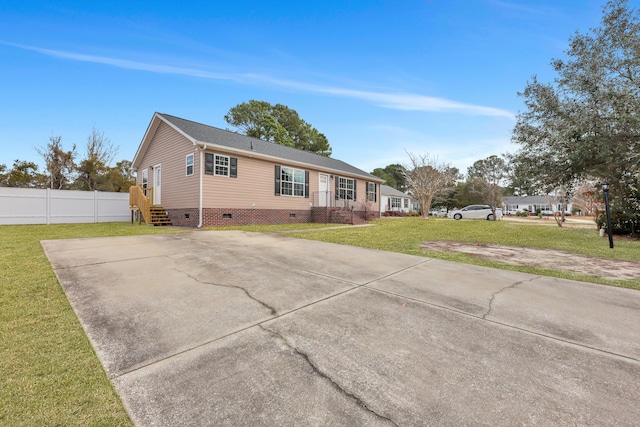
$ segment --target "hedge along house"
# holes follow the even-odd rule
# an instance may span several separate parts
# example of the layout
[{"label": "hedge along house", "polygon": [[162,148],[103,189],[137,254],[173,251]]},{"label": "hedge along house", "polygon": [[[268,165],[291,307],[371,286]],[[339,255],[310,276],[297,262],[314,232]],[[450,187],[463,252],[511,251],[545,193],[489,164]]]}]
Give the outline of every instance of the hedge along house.
[{"label": "hedge along house", "polygon": [[379,216],[380,185],[383,181],[377,177],[339,160],[249,137],[165,114],[155,113],[134,158],[132,166],[137,172],[137,186],[130,188],[130,202],[132,210],[140,210],[147,223],[153,223],[154,211],[164,211],[172,224],[184,226],[206,226],[316,222],[333,222],[357,224]]}]

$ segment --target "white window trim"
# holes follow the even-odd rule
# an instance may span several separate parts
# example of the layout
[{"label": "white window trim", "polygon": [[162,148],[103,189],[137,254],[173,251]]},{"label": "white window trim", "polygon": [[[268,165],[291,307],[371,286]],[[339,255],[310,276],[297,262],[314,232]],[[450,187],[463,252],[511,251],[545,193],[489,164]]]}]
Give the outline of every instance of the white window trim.
[{"label": "white window trim", "polygon": [[[305,170],[294,168],[287,166],[280,166],[280,195],[283,196],[296,197],[305,198]],[[285,181],[284,177],[285,169],[290,170],[291,172],[292,181]],[[284,192],[285,186],[284,188],[285,183],[291,183],[291,194],[286,193]],[[296,173],[299,173],[302,177],[302,182],[296,182],[295,179]],[[296,186],[301,189],[301,194],[296,194]]]},{"label": "white window trim", "polygon": [[[195,162],[194,155],[192,152],[191,154],[187,154],[185,158],[185,166],[186,166],[185,170],[186,176],[192,176],[194,175],[195,167]],[[191,167],[191,173],[189,173],[189,167]],[[191,158],[191,162],[189,165],[189,158]]]},{"label": "white window trim", "polygon": [[[342,177],[338,177],[338,186],[339,194],[338,196],[340,200],[355,200],[355,193],[354,189],[356,180],[352,178]],[[353,184],[352,188],[348,189],[347,184],[348,182],[352,182]],[[349,193],[353,196],[351,198],[347,197]],[[344,181],[345,186],[341,186]],[[344,191],[344,197],[342,196]]]},{"label": "white window trim", "polygon": [[[223,155],[217,154],[214,153],[214,159],[213,166],[214,176],[222,176],[229,177],[230,175],[231,164],[231,160],[230,156]],[[218,165],[218,159],[221,158],[225,158],[226,160],[226,166],[224,165]],[[218,166],[226,168],[226,174],[220,173],[218,173]]]},{"label": "white window trim", "polygon": [[142,188],[148,188],[148,168],[146,168],[142,170],[142,174],[141,181]]}]

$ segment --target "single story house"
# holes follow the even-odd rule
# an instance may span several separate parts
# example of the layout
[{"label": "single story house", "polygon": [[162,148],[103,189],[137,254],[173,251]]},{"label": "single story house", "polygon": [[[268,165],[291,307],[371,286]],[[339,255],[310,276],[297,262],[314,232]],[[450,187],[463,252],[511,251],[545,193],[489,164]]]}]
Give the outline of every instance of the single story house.
[{"label": "single story house", "polygon": [[165,114],[155,112],[131,164],[137,173],[137,186],[131,187],[130,200],[132,211],[138,210],[148,224],[155,217],[165,218],[159,221],[184,226],[207,226],[304,222],[329,222],[360,223],[379,215],[381,179],[342,161],[254,138]]},{"label": "single story house", "polygon": [[[562,206],[557,197],[555,196],[505,196],[503,199],[503,213],[506,215],[514,215],[518,212],[525,211],[525,210],[533,214],[539,212],[545,215],[552,215],[562,210]],[[572,205],[570,200],[566,207],[565,214],[572,214]]]},{"label": "single story house", "polygon": [[419,211],[419,207],[418,202],[409,195],[402,192],[392,187],[382,184],[380,187],[381,196],[380,211],[381,216],[386,212],[397,212],[406,214],[411,212],[416,213]]}]

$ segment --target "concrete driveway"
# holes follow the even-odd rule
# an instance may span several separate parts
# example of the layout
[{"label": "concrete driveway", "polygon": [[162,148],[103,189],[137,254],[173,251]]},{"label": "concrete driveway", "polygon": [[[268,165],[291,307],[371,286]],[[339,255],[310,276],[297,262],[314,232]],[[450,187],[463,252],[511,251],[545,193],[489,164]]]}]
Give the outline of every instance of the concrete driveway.
[{"label": "concrete driveway", "polygon": [[370,425],[638,425],[640,421],[640,292],[378,251],[264,234],[229,231],[196,231],[183,234],[47,241],[41,242],[69,299],[134,423],[139,426],[206,425]]}]

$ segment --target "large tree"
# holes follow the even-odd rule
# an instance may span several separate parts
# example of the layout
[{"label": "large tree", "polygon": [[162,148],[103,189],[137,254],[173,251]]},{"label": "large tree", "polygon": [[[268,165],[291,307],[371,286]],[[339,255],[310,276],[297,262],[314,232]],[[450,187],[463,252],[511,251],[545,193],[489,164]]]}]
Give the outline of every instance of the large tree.
[{"label": "large tree", "polygon": [[34,188],[44,188],[46,177],[38,172],[38,167],[36,163],[17,159],[14,161],[13,166],[6,174],[5,183],[7,187]]},{"label": "large tree", "polygon": [[7,166],[4,164],[0,164],[0,186],[7,186],[7,181],[9,173],[8,170]]},{"label": "large tree", "polygon": [[385,184],[398,190],[404,192],[407,190],[406,179],[406,171],[405,167],[399,164],[391,164],[383,168],[377,168],[372,171],[371,174],[385,180]]},{"label": "large tree", "polygon": [[109,176],[110,165],[118,151],[104,134],[104,132],[97,130],[94,126],[87,139],[85,147],[85,157],[77,164],[77,174],[76,185],[79,189],[91,191],[104,189],[105,183]]},{"label": "large tree", "polygon": [[325,135],[299,117],[297,112],[282,104],[271,105],[270,102],[251,100],[249,102],[241,103],[230,109],[224,118],[227,123],[237,128],[243,133],[249,136],[311,152],[325,156],[331,156],[331,148]]},{"label": "large tree", "polygon": [[61,140],[61,136],[50,136],[48,145],[36,148],[37,153],[40,154],[44,161],[46,170],[48,174],[47,181],[48,187],[52,189],[62,189],[67,188],[72,181],[76,166],[75,164],[76,148],[74,144],[71,150],[65,151],[62,146]]},{"label": "large tree", "polygon": [[473,184],[467,181],[458,182],[452,191],[450,199],[446,201],[446,205],[449,209],[457,207],[459,208],[474,204],[484,204],[485,202],[481,194],[474,190]]},{"label": "large tree", "polygon": [[521,94],[525,99],[526,111],[519,114],[512,140],[522,148],[514,157],[514,167],[527,175],[526,185],[540,192],[555,189],[568,197],[572,196],[575,186],[585,179],[606,180],[611,184],[612,205],[636,224],[640,218],[640,196],[638,183],[640,167],[640,20],[638,11],[629,8],[628,0],[610,0],[604,7],[601,25],[586,34],[577,33],[571,37],[566,59],[554,59],[551,64],[558,75],[551,84],[541,83],[534,77]]},{"label": "large tree", "polygon": [[496,155],[492,155],[485,159],[479,160],[469,167],[467,171],[467,178],[475,192],[479,193],[482,196],[483,202],[491,206],[493,221],[496,217],[495,210],[502,205],[502,181],[507,177],[507,164],[504,159]]},{"label": "large tree", "polygon": [[458,170],[428,154],[415,155],[407,152],[411,163],[406,168],[406,181],[410,194],[419,201],[423,217],[423,219],[429,219],[429,212],[433,200],[437,197],[447,193],[455,184],[459,174]]},{"label": "large tree", "polygon": [[105,178],[101,188],[103,191],[122,192],[128,192],[130,187],[135,185],[136,181],[132,167],[131,161],[123,160],[118,162],[115,167],[110,167]]}]

